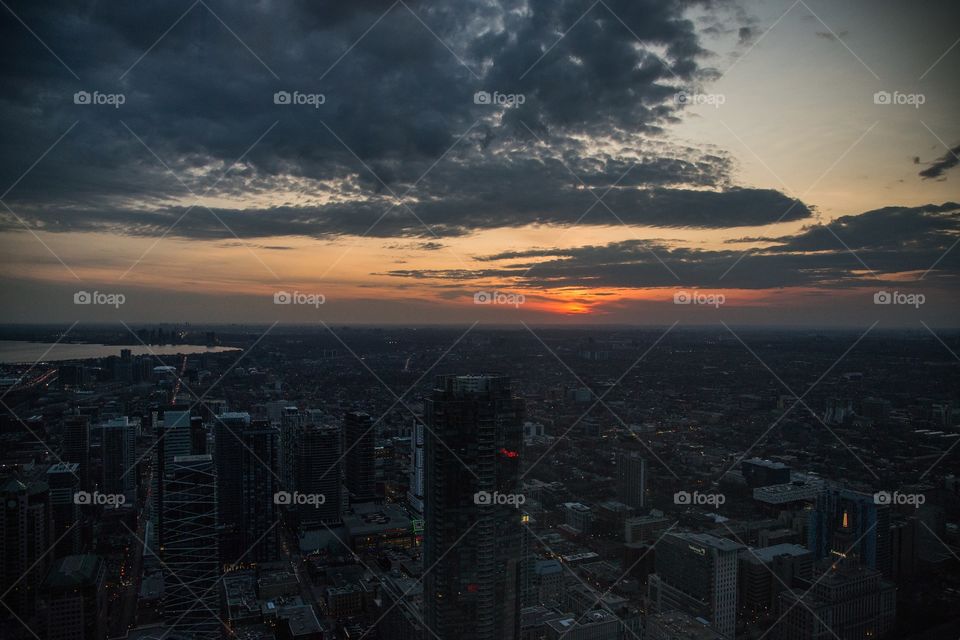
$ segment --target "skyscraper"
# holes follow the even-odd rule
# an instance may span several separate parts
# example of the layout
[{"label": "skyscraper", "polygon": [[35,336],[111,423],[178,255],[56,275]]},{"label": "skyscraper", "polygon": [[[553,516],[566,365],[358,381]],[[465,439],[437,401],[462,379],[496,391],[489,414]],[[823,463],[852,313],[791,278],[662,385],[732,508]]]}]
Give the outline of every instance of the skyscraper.
[{"label": "skyscraper", "polygon": [[709,620],[712,628],[729,640],[733,640],[736,626],[737,600],[738,553],[744,546],[709,534],[685,533],[668,533],[661,538],[656,548],[656,574],[650,576],[648,584],[650,600],[657,611],[679,610]]},{"label": "skyscraper", "polygon": [[178,631],[195,634],[198,640],[214,640],[220,638],[220,623],[215,614],[219,609],[219,592],[214,588],[217,582],[219,566],[216,520],[217,491],[215,469],[210,455],[176,456],[166,470],[163,504],[164,518],[163,538],[161,542],[163,560],[168,573],[165,583],[170,586],[164,590],[164,610],[168,624]]},{"label": "skyscraper", "polygon": [[161,431],[163,440],[164,463],[168,467],[174,457],[191,455],[190,411],[185,409],[167,409],[163,415],[163,427]]},{"label": "skyscraper", "polygon": [[133,504],[136,500],[136,488],[137,474],[133,468],[136,458],[135,452],[136,442],[136,426],[125,417],[108,421],[100,425],[102,458],[101,491],[105,493],[120,494],[124,495],[128,503]]},{"label": "skyscraper", "polygon": [[519,471],[524,401],[513,396],[508,378],[497,376],[448,376],[438,376],[432,396],[426,402],[425,473],[425,526],[424,565],[432,568],[425,576],[425,624],[441,637],[468,640],[513,640],[519,636],[519,568],[521,557],[521,513],[512,499],[519,491]]},{"label": "skyscraper", "polygon": [[59,540],[57,547],[51,554],[53,558],[79,553],[81,548],[81,529],[78,525],[80,518],[80,507],[75,498],[80,486],[77,474],[78,467],[77,463],[59,463],[49,467],[46,475],[50,496],[51,524],[53,541]]},{"label": "skyscraper", "polygon": [[255,420],[242,432],[242,442],[235,445],[241,447],[241,474],[242,508],[240,526],[240,553],[244,562],[263,562],[276,560],[278,551],[278,532],[276,526],[276,506],[274,496],[278,488],[276,471],[279,439],[279,430],[265,421]]},{"label": "skyscraper", "polygon": [[618,499],[625,504],[636,509],[642,509],[645,505],[646,475],[646,461],[635,452],[618,452],[616,456],[616,474]]},{"label": "skyscraper", "polygon": [[424,427],[420,419],[414,419],[411,435],[410,468],[408,499],[410,506],[418,512],[422,514],[424,510]]},{"label": "skyscraper", "polygon": [[281,481],[281,488],[286,491],[292,491],[294,487],[294,474],[295,456],[300,430],[303,424],[303,415],[296,406],[291,405],[284,408],[281,413],[280,424],[280,444],[278,458],[278,468]]},{"label": "skyscraper", "polygon": [[373,501],[376,497],[375,484],[375,472],[374,453],[375,449],[373,420],[367,413],[354,411],[346,414],[344,422],[345,444],[347,448],[346,459],[346,484],[352,503]]},{"label": "skyscraper", "polygon": [[845,489],[829,488],[817,495],[815,507],[809,514],[808,546],[817,560],[829,557],[833,559],[843,559],[881,572],[885,575],[890,575],[891,569],[890,536],[890,505],[876,503],[873,495]]},{"label": "skyscraper", "polygon": [[221,560],[227,563],[235,562],[242,557],[245,562],[269,561],[276,558],[277,539],[274,495],[278,489],[276,478],[279,431],[264,420],[251,420],[248,413],[224,413],[216,420],[215,437],[216,464],[218,483],[218,524],[221,534]]},{"label": "skyscraper", "polygon": [[104,582],[106,570],[103,560],[97,555],[70,555],[55,561],[40,588],[40,617],[43,621],[46,640],[99,640],[104,637],[105,627],[104,618],[101,614],[105,599]]},{"label": "skyscraper", "polygon": [[88,491],[92,489],[89,476],[90,470],[89,456],[90,440],[90,420],[88,415],[70,415],[65,418],[62,437],[61,458],[62,462],[75,462],[78,466],[77,472],[80,482],[80,489]]},{"label": "skyscraper", "polygon": [[295,490],[300,494],[311,496],[323,496],[322,503],[302,503],[294,507],[298,515],[301,529],[320,528],[340,523],[341,515],[341,496],[342,478],[341,447],[341,430],[337,426],[328,424],[324,425],[311,424],[303,427],[295,455]]},{"label": "skyscraper", "polygon": [[0,497],[3,511],[0,520],[0,585],[4,585],[3,603],[21,618],[30,619],[35,610],[37,588],[44,577],[50,562],[49,548],[53,541],[49,527],[49,490],[46,483],[10,477],[0,488]]}]

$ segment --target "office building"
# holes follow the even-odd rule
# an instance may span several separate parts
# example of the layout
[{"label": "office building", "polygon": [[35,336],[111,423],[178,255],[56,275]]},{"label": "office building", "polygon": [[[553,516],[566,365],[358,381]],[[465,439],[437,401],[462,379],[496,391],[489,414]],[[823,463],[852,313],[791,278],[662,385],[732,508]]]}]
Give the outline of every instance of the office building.
[{"label": "office building", "polygon": [[[424,564],[434,568],[425,575],[425,624],[441,637],[468,640],[513,640],[519,636],[519,568],[521,557],[521,511],[509,501],[519,493],[519,470],[522,442],[523,402],[512,394],[509,378],[497,376],[447,376],[438,376],[432,396],[425,403],[426,438],[424,447],[426,480]],[[447,552],[456,544],[456,554]]]},{"label": "office building", "polygon": [[637,510],[643,509],[646,503],[645,497],[647,468],[645,459],[635,452],[618,452],[616,456],[616,467],[617,495],[619,501]]},{"label": "office building", "polygon": [[105,599],[104,583],[106,567],[100,556],[88,555],[70,555],[57,560],[51,567],[40,589],[39,606],[41,624],[45,630],[44,640],[101,640],[105,633],[105,618],[101,615]]},{"label": "office building", "polygon": [[815,560],[829,558],[833,561],[840,559],[855,562],[889,576],[891,568],[890,539],[890,505],[876,503],[873,495],[845,489],[830,488],[818,494],[814,509],[809,513],[808,548],[813,552]]},{"label": "office building", "polygon": [[53,540],[49,526],[49,489],[47,483],[10,477],[0,487],[3,509],[0,521],[0,583],[3,587],[3,603],[21,618],[30,619],[35,611],[37,589],[51,561],[48,551]]},{"label": "office building", "polygon": [[346,485],[349,492],[351,503],[369,502],[376,499],[376,482],[374,456],[375,446],[375,437],[373,420],[367,413],[359,412],[347,412],[344,421],[344,429],[346,452],[345,458],[346,466]]},{"label": "office building", "polygon": [[779,599],[781,618],[774,628],[773,637],[783,640],[826,640],[830,638],[882,638],[891,631],[896,613],[896,588],[882,579],[880,572],[859,566],[846,564],[836,568],[828,568],[828,575],[815,575],[812,581],[801,582],[798,589],[781,592]]},{"label": "office building", "polygon": [[67,555],[77,554],[81,551],[82,532],[80,526],[80,506],[75,498],[80,489],[80,480],[77,474],[79,468],[77,463],[57,463],[48,468],[46,475],[49,494],[51,517],[51,536],[57,543],[56,548],[51,554],[54,559]]},{"label": "office building", "polygon": [[163,537],[161,541],[162,557],[165,567],[165,585],[163,606],[167,621],[176,631],[195,634],[197,640],[215,640],[220,638],[221,625],[215,613],[219,611],[219,593],[216,587],[219,573],[218,538],[216,524],[217,489],[215,468],[210,455],[196,456],[176,456],[166,470],[165,487],[163,503],[164,517]]},{"label": "office building", "polygon": [[725,640],[722,636],[708,626],[706,622],[681,611],[669,611],[651,615],[646,618],[646,626],[644,640]]},{"label": "office building", "polygon": [[770,547],[746,549],[740,552],[738,571],[739,599],[738,605],[740,610],[754,617],[763,616],[777,610],[778,596],[784,589],[793,587],[799,580],[810,580],[813,569],[813,554],[803,546],[792,544],[779,544]]},{"label": "office building", "polygon": [[90,445],[90,417],[85,415],[69,415],[64,420],[60,460],[64,462],[73,462],[78,464],[77,474],[80,481],[80,489],[88,491],[92,490],[89,455]]},{"label": "office building", "polygon": [[656,548],[656,574],[650,576],[648,584],[651,603],[656,611],[678,610],[710,621],[710,627],[729,640],[733,640],[736,626],[738,552],[745,547],[727,539],[708,534],[686,533],[669,533],[662,537]]},{"label": "office building", "polygon": [[168,468],[174,457],[191,455],[190,410],[185,409],[167,409],[163,414],[163,425],[161,431],[163,441],[164,463]]},{"label": "office building", "polygon": [[753,488],[791,483],[791,472],[789,467],[783,463],[757,458],[753,458],[741,462],[741,470],[748,487]]},{"label": "office building", "polygon": [[420,419],[414,419],[411,435],[410,468],[408,499],[410,506],[418,513],[422,514],[424,510],[424,485],[425,481],[424,468],[424,427]]},{"label": "office building", "polygon": [[302,428],[295,455],[295,489],[298,494],[314,498],[311,503],[305,501],[293,506],[298,518],[301,529],[320,529],[339,524],[341,520],[341,490],[342,484],[341,431],[338,426],[330,424],[310,424]]},{"label": "office building", "polygon": [[132,504],[136,502],[137,474],[134,468],[136,460],[136,435],[137,425],[124,417],[105,422],[99,426],[101,437],[101,476],[100,491],[104,493],[125,495],[127,503]]},{"label": "office building", "polygon": [[244,562],[262,562],[276,559],[277,543],[275,494],[279,489],[277,479],[277,460],[279,452],[279,430],[263,420],[251,420],[249,414],[245,413],[223,413],[215,422],[215,443],[218,497],[218,529],[220,533],[220,554],[222,563],[234,563],[242,558]]}]

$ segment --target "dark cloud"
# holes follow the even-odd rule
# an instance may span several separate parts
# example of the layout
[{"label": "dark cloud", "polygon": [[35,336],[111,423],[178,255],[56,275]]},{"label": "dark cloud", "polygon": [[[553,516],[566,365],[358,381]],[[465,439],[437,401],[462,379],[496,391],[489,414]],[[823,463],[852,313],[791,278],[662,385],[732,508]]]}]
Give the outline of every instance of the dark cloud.
[{"label": "dark cloud", "polygon": [[[756,289],[811,286],[825,287],[864,286],[903,282],[901,274],[926,272],[925,281],[930,284],[946,280],[954,284],[960,272],[960,256],[949,251],[960,235],[960,203],[914,207],[891,207],[835,220],[827,225],[810,226],[789,237],[743,239],[769,245],[746,251],[733,248],[719,251],[671,247],[659,241],[629,240],[598,246],[585,246],[568,249],[538,249],[500,253],[480,258],[491,266],[480,270],[393,270],[389,275],[422,280],[465,282],[487,278],[506,279],[518,287],[548,288],[583,287],[642,288],[646,287],[687,286]],[[863,275],[869,268],[873,275]]]},{"label": "dark cloud", "polygon": [[[941,177],[946,171],[956,166],[960,163],[960,157],[957,156],[960,154],[960,144],[957,145],[935,161],[927,168],[919,172],[919,175],[925,179]],[[920,163],[918,158],[916,163]]]},{"label": "dark cloud", "polygon": [[[0,22],[0,73],[9,89],[0,103],[3,122],[0,174],[10,185],[65,132],[70,131],[4,198],[25,221],[50,231],[103,231],[134,235],[163,235],[199,194],[245,201],[244,206],[219,205],[214,212],[241,237],[361,234],[387,212],[370,234],[388,236],[458,235],[478,229],[534,223],[573,224],[595,201],[592,188],[624,222],[641,225],[716,228],[773,223],[791,204],[778,192],[734,186],[730,158],[713,150],[670,145],[660,132],[680,115],[672,97],[679,87],[701,83],[714,75],[700,64],[706,53],[682,5],[666,0],[612,0],[591,6],[574,0],[476,1],[449,6],[381,1],[276,3],[160,1],[114,6],[91,0],[77,2],[10,2],[10,8],[62,59],[62,63],[15,19]],[[206,209],[196,208],[170,232],[189,239],[233,237]],[[124,94],[121,108],[73,103],[75,91]],[[320,107],[273,103],[275,91],[324,94]],[[510,108],[474,102],[476,91],[524,95],[523,103]],[[611,213],[597,204],[583,223],[611,224]],[[427,231],[405,207],[388,208],[411,187],[409,205],[431,230]],[[809,217],[810,211],[802,204],[791,209],[789,220]]]},{"label": "dark cloud", "polygon": [[846,29],[835,33],[833,32],[825,32],[817,31],[816,36],[820,38],[832,41],[836,41],[845,37],[850,33]]}]

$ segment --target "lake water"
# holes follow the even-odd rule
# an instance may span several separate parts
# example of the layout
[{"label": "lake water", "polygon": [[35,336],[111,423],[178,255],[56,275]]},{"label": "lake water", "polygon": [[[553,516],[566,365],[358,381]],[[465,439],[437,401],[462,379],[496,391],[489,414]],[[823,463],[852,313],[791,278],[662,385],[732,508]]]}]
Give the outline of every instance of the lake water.
[{"label": "lake water", "polygon": [[210,347],[194,345],[152,345],[149,349],[141,345],[125,345],[80,344],[62,343],[57,344],[36,342],[0,340],[0,363],[8,364],[15,363],[33,363],[42,358],[44,362],[84,359],[92,359],[120,355],[121,349],[130,349],[133,355],[143,355],[154,354],[160,356],[168,355],[214,353],[237,350],[235,347]]}]

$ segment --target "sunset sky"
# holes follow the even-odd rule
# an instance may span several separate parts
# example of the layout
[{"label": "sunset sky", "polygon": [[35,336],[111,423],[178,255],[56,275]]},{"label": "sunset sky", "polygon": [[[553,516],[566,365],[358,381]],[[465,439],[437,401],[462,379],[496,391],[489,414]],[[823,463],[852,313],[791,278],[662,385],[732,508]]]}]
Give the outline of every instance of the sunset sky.
[{"label": "sunset sky", "polygon": [[[960,264],[960,6],[955,2],[857,1],[487,0],[440,5],[413,0],[348,2],[180,0],[134,3],[5,1],[0,9],[2,153],[0,157],[0,292],[5,322],[116,321],[422,323],[502,322],[643,324],[728,322],[775,325],[956,326]],[[124,294],[123,306],[73,304],[77,291]],[[323,294],[323,305],[274,305],[276,292]],[[878,291],[922,295],[922,304],[873,304]],[[697,291],[723,304],[675,305],[675,297]],[[475,304],[477,292],[501,292],[492,304]]]}]

